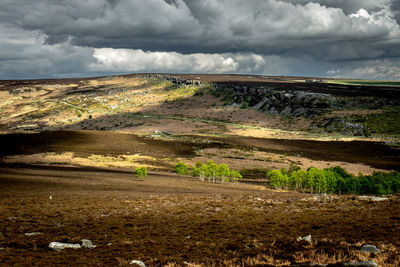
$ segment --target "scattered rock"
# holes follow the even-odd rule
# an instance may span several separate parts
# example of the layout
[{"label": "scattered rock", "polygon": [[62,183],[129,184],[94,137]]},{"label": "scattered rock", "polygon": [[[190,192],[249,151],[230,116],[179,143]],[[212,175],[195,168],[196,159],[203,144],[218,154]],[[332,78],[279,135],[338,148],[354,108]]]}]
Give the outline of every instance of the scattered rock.
[{"label": "scattered rock", "polygon": [[287,117],[291,116],[292,114],[292,109],[288,106],[283,110],[281,111],[281,115]]},{"label": "scattered rock", "polygon": [[197,266],[197,265],[189,263],[189,262],[184,261],[183,264],[187,265],[188,266]]},{"label": "scattered rock", "polygon": [[50,248],[57,251],[61,251],[63,249],[70,248],[77,249],[81,248],[81,245],[79,244],[66,243],[56,242],[52,242],[49,244],[49,248]]},{"label": "scattered rock", "polygon": [[94,246],[91,240],[86,239],[82,239],[82,247],[91,249],[97,247],[95,246]]},{"label": "scattered rock", "polygon": [[360,200],[364,200],[377,202],[382,201],[386,201],[390,200],[386,197],[382,197],[366,196],[358,196],[357,198]]},{"label": "scattered rock", "polygon": [[328,264],[324,264],[308,263],[304,263],[300,264],[293,264],[289,266],[295,266],[304,267],[308,266],[307,267],[309,266],[316,267],[323,267],[328,266]]},{"label": "scattered rock", "polygon": [[370,245],[366,244],[368,245],[363,245],[360,249],[361,252],[374,253],[378,253],[380,252],[375,245]]},{"label": "scattered rock", "polygon": [[39,235],[44,233],[40,232],[31,232],[29,233],[25,233],[25,236],[34,236]]},{"label": "scattered rock", "polygon": [[359,267],[378,267],[378,266],[375,262],[368,260],[370,261],[364,261],[349,263],[344,263],[344,266]]},{"label": "scattered rock", "polygon": [[137,260],[133,260],[129,263],[130,265],[135,264],[141,267],[146,267],[146,264],[145,266],[144,262]]},{"label": "scattered rock", "polygon": [[307,243],[312,243],[312,236],[310,235],[306,235],[308,236],[301,237],[297,237],[296,241],[297,239],[297,241],[301,241],[303,240],[309,242]]},{"label": "scattered rock", "polygon": [[[340,264],[340,263],[332,265],[333,266],[341,266],[360,267],[376,267],[378,266],[375,262],[371,261],[359,261],[361,262],[346,263]],[[289,266],[293,266],[304,267],[306,266],[319,267],[331,266],[331,264],[326,264],[308,263],[302,263],[300,264],[293,264]]]}]

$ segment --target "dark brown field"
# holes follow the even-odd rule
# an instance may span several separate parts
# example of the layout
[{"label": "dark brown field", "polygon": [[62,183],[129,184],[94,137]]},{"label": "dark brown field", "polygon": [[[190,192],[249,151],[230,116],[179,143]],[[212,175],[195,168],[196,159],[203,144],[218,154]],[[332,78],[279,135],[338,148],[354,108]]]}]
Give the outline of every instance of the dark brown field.
[{"label": "dark brown field", "polygon": [[[262,186],[240,184],[215,184],[203,183],[188,177],[180,178],[168,172],[150,171],[150,175],[143,181],[137,180],[130,169],[68,167],[3,163],[0,167],[0,265],[72,265],[101,266],[126,265],[133,259],[143,260],[148,266],[183,266],[187,263],[204,266],[226,266],[285,265],[304,262],[333,263],[372,259],[384,266],[394,266],[400,262],[400,197],[391,197],[390,201],[380,202],[361,201],[352,196],[320,196],[291,192],[273,192]],[[161,158],[168,155],[191,157],[193,153],[193,143],[154,140],[129,134],[88,131],[61,131],[36,134],[18,134],[1,136],[3,146],[2,155],[73,151],[79,155],[140,153]],[[367,142],[349,146],[354,150],[343,149],[346,142],[310,142],[306,145],[300,141],[286,140],[273,141],[250,138],[215,138],[215,143],[196,145],[205,147],[244,146],[307,154],[316,157],[319,146],[324,145],[330,152],[329,157],[341,155],[350,161],[350,155],[373,150],[374,153],[352,159],[367,163],[375,157],[382,158],[381,167],[398,162],[398,150],[390,149],[382,144]],[[79,243],[81,239],[90,239],[97,247],[93,249],[66,250],[59,252],[50,250],[48,246],[51,241]],[[374,256],[365,255],[357,250],[364,243],[375,244],[382,250],[381,254]],[[312,234],[313,243],[297,242],[296,237]],[[42,232],[36,236],[24,236],[30,232]]]},{"label": "dark brown field", "polygon": [[363,164],[379,169],[394,170],[400,171],[400,149],[388,146],[382,142],[344,141],[287,140],[283,139],[274,139],[247,137],[218,137],[208,136],[207,140],[211,142],[205,143],[199,142],[205,137],[195,136],[189,136],[191,141],[169,140],[157,140],[132,134],[101,131],[50,131],[41,133],[0,135],[0,141],[3,145],[0,156],[31,154],[47,152],[61,152],[70,151],[81,156],[90,156],[91,154],[108,155],[133,154],[137,153],[158,158],[169,157],[190,157],[195,155],[195,149],[218,148],[226,148],[257,149],[261,151],[298,155],[312,159],[328,161],[338,161]]},{"label": "dark brown field", "polygon": [[[334,263],[338,261],[355,261],[369,257],[357,251],[361,244],[370,243],[377,245],[383,252],[374,258],[383,266],[394,266],[400,262],[399,240],[400,222],[400,199],[394,196],[388,202],[370,202],[360,201],[351,196],[320,196],[315,198],[311,195],[291,192],[273,192],[257,186],[238,184],[215,185],[169,175],[165,173],[151,173],[145,181],[137,181],[130,172],[58,167],[6,166],[0,167],[0,234],[0,264],[25,266],[32,265],[75,265],[98,266],[125,265],[134,259],[143,260],[148,266],[198,264],[204,266],[249,266],[259,264],[285,264],[310,261],[324,263]],[[93,249],[66,250],[59,252],[49,250],[48,245],[53,241],[77,243],[84,238],[92,240],[97,247]],[[295,237],[312,234],[313,243],[297,242]],[[24,236],[30,232],[43,232],[35,237]]]},{"label": "dark brown field", "polygon": [[[292,264],[318,263],[341,267],[342,263],[372,260],[380,266],[400,266],[400,195],[390,195],[386,201],[375,202],[360,199],[352,195],[316,195],[267,189],[265,185],[265,170],[287,168],[293,164],[305,169],[311,166],[321,168],[340,165],[351,173],[400,170],[400,153],[397,136],[361,138],[332,135],[316,135],[302,130],[309,122],[301,120],[289,125],[278,117],[267,116],[256,110],[223,106],[221,101],[207,94],[197,95],[186,86],[169,89],[165,80],[150,81],[138,74],[112,77],[52,80],[0,81],[0,226],[0,266],[128,266],[132,260],[141,260],[148,266],[288,266]],[[186,74],[182,78],[223,84],[273,87],[277,90],[291,89],[327,93],[342,96],[380,97],[394,99],[400,97],[400,88],[389,86],[382,88],[322,83],[305,83],[306,78],[233,75],[208,75]],[[189,164],[210,159],[219,164],[226,163],[248,175],[241,183],[211,184],[186,176],[181,178],[172,172],[173,165],[181,160]],[[69,249],[55,252],[48,247],[51,242],[80,243],[82,239],[90,239],[96,247],[92,249]],[[132,171],[139,166],[148,166],[150,176],[139,181]],[[381,250],[379,254],[364,254],[359,249],[364,244],[374,244]],[[295,239],[309,234],[313,236],[311,244]],[[25,234],[41,232],[33,237]]]}]

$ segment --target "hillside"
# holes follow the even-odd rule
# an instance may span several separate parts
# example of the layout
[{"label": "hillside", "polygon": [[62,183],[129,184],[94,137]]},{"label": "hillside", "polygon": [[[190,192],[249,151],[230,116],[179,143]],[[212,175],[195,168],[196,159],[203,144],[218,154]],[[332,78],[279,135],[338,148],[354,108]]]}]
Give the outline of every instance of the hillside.
[{"label": "hillside", "polygon": [[[76,79],[0,81],[0,215],[0,265],[59,265],[132,266],[137,259],[149,266],[294,266],[367,266],[369,259],[382,266],[397,266],[400,262],[399,224],[400,158],[400,87],[392,82],[331,80],[309,77],[279,77],[232,75],[206,75],[137,74],[131,75]],[[54,242],[68,243],[80,248],[55,251],[49,246]],[[379,252],[367,253],[360,251],[365,244],[375,245]],[[88,238],[96,247],[82,248],[80,243]],[[189,166],[189,172],[176,173],[176,165]],[[148,177],[137,177],[138,168],[147,168]],[[378,198],[356,194],[378,194]]]},{"label": "hillside", "polygon": [[322,81],[285,77],[208,75],[186,75],[176,76],[156,75],[132,75],[86,79],[19,81],[0,81],[2,105],[1,110],[0,130],[4,132],[35,131],[59,129],[80,129],[129,131],[141,133],[152,133],[162,121],[162,131],[175,133],[198,134],[236,134],[259,137],[314,139],[371,139],[397,142],[400,136],[399,115],[400,87],[372,85],[367,86],[334,84]]}]

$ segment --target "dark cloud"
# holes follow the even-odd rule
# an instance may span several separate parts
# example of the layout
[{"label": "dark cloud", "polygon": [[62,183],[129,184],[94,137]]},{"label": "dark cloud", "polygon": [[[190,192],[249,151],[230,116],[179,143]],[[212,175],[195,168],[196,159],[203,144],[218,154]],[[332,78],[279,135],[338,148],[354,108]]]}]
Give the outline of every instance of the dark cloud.
[{"label": "dark cloud", "polygon": [[[111,66],[121,71],[156,70],[214,72],[235,72],[258,73],[273,71],[268,62],[272,62],[285,74],[325,75],[329,70],[331,74],[347,64],[378,61],[384,64],[393,63],[400,54],[400,0],[255,0],[144,0],[140,1],[120,0],[26,0],[3,0],[0,4],[0,29],[3,33],[18,32],[20,43],[16,44],[10,41],[8,37],[3,37],[4,42],[0,43],[0,60],[10,65],[8,73],[12,73],[14,66],[23,65],[17,58],[26,62],[30,59],[38,60],[39,54],[43,59],[43,73],[72,73],[72,66],[77,66],[75,73],[99,71],[110,71]],[[105,61],[106,56],[112,57],[124,55],[144,66],[133,67],[123,60],[119,62],[111,58]],[[14,47],[26,51],[18,55]],[[157,64],[149,64],[158,58]],[[32,40],[25,43],[21,40]]]},{"label": "dark cloud", "polygon": [[[48,36],[47,43],[51,44],[65,41],[67,36],[71,36],[73,45],[85,46],[140,49],[156,51],[175,51],[184,53],[205,52],[209,53],[238,52],[253,52],[265,54],[279,54],[298,49],[304,53],[311,54],[315,51],[314,42],[318,45],[319,50],[324,46],[331,52],[332,46],[351,46],[357,43],[362,44],[366,41],[371,45],[382,47],[389,36],[400,34],[396,20],[390,17],[389,11],[385,12],[385,1],[319,1],[322,3],[307,3],[303,0],[303,5],[287,2],[258,0],[248,1],[235,0],[227,1],[206,0],[202,1],[186,0],[165,1],[161,0],[134,1],[122,0],[118,1],[94,0],[83,1],[77,0],[58,2],[38,0],[33,6],[28,0],[29,5],[20,4],[14,12],[8,10],[9,13],[22,13],[16,21],[20,27],[30,30],[39,30]],[[347,12],[359,10],[362,6],[361,2],[365,2],[366,11],[357,15],[352,15],[337,7],[342,5]],[[26,8],[30,11],[22,12]]]}]

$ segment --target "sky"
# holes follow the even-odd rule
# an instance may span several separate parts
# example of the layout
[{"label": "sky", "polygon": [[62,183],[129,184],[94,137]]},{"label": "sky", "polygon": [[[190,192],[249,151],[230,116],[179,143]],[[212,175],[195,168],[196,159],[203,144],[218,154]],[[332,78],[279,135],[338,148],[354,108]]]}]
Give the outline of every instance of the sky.
[{"label": "sky", "polygon": [[114,74],[151,72],[184,73],[229,73],[326,77],[343,77],[369,79],[400,80],[400,0],[204,0],[11,0],[0,0],[0,79],[57,78],[95,76]]}]

